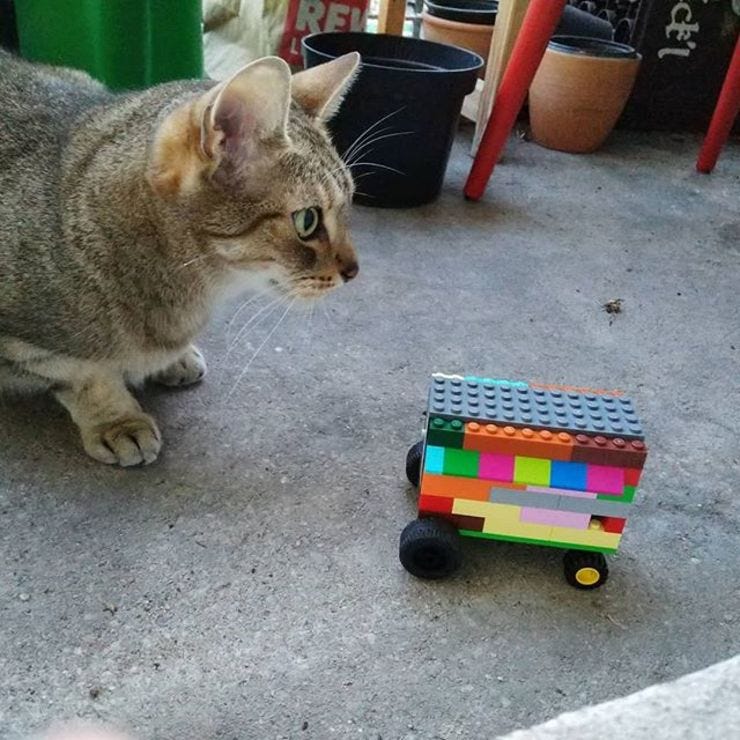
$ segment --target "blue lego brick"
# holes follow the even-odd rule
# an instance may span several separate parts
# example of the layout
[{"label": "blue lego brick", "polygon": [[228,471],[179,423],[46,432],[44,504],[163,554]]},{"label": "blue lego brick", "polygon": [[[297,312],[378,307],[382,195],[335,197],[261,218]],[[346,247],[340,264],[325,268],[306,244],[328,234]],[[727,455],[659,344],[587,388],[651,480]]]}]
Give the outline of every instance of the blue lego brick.
[{"label": "blue lego brick", "polygon": [[584,491],[587,490],[587,464],[583,463],[559,461],[552,461],[549,487]]},{"label": "blue lego brick", "polygon": [[435,474],[442,474],[444,465],[444,454],[445,448],[431,445],[427,445],[425,449],[424,466],[424,472]]},{"label": "blue lego brick", "polygon": [[434,374],[430,387],[428,411],[430,415],[450,419],[501,424],[574,433],[590,433],[632,439],[644,439],[644,434],[631,400],[624,396],[533,387],[525,382]]}]

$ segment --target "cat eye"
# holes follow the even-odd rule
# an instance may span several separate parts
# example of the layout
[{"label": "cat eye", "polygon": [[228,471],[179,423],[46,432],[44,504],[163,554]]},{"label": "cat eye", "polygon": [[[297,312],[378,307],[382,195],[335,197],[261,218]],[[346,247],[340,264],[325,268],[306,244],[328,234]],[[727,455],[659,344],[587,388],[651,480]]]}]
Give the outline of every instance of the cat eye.
[{"label": "cat eye", "polygon": [[303,240],[307,240],[315,236],[321,226],[321,209],[317,207],[309,207],[292,213],[292,218],[295,230],[299,238]]}]

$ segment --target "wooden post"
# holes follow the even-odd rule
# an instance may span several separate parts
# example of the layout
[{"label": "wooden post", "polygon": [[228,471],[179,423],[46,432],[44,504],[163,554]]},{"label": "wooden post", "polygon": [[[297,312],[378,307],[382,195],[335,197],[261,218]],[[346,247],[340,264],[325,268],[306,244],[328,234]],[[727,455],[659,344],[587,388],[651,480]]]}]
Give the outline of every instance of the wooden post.
[{"label": "wooden post", "polygon": [[527,95],[529,88],[566,4],[566,0],[531,0],[498,89],[496,101],[484,130],[483,135],[464,189],[465,197],[470,200],[478,200],[482,196],[488,182]]},{"label": "wooden post", "polygon": [[378,33],[383,33],[397,35],[402,35],[405,20],[407,0],[380,0],[378,20]]},{"label": "wooden post", "polygon": [[498,11],[491,43],[484,84],[478,107],[478,113],[472,149],[472,153],[475,154],[486,126],[496,93],[528,7],[530,0],[499,0]]}]

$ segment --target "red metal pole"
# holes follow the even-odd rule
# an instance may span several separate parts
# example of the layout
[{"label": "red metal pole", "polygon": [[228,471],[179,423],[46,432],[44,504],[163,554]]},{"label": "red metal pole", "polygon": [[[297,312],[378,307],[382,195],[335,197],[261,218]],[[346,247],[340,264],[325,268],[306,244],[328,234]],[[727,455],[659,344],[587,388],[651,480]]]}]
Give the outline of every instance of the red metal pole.
[{"label": "red metal pole", "polygon": [[494,105],[464,189],[466,199],[478,200],[482,195],[516,119],[549,41],[555,30],[562,14],[566,0],[531,0],[494,101]]},{"label": "red metal pole", "polygon": [[740,37],[738,37],[730,64],[724,80],[708,130],[697,160],[696,167],[699,172],[709,174],[713,170],[722,148],[728,139],[731,129],[740,109]]}]

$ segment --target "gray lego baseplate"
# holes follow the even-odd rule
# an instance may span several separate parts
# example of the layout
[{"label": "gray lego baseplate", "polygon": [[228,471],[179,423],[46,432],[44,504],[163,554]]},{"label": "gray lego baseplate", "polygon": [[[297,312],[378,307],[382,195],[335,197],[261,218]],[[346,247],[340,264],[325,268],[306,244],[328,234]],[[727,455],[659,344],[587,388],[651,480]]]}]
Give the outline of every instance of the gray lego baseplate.
[{"label": "gray lego baseplate", "polygon": [[465,376],[433,374],[430,388],[428,412],[430,416],[486,423],[497,423],[520,427],[577,433],[588,433],[621,437],[625,439],[644,439],[643,430],[635,412],[631,399],[623,396],[555,389],[533,386],[525,382]]}]

